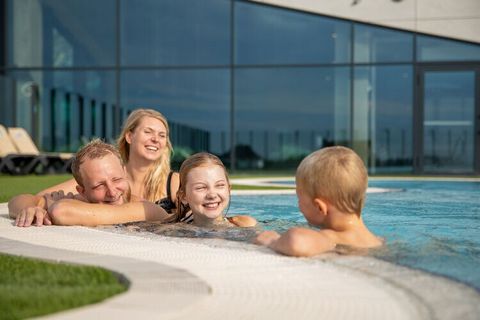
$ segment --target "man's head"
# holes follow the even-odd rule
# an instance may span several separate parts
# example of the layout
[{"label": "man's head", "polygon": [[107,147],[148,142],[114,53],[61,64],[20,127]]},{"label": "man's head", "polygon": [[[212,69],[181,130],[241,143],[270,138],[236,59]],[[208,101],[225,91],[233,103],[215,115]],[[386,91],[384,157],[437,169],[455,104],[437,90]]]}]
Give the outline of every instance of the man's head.
[{"label": "man's head", "polygon": [[296,176],[297,192],[300,201],[300,196],[306,196],[313,201],[313,199],[318,198],[328,202],[339,210],[345,213],[354,213],[360,215],[364,203],[366,191],[368,184],[368,176],[367,171],[363,162],[355,152],[348,148],[339,146],[335,146],[321,149],[307,156],[300,164],[297,170]]},{"label": "man's head", "polygon": [[90,202],[94,203],[117,204],[121,204],[128,201],[130,197],[130,190],[124,166],[119,153],[115,147],[98,139],[94,139],[83,147],[77,152],[72,165],[72,173],[78,185],[76,190]]}]

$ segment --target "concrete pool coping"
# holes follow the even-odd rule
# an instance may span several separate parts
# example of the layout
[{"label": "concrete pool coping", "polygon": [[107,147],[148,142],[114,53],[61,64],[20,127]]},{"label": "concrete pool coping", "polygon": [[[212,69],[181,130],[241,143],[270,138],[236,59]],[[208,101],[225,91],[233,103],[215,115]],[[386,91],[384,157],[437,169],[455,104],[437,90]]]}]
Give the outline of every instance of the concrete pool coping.
[{"label": "concrete pool coping", "polygon": [[329,254],[317,259],[302,259],[286,257],[274,253],[267,249],[249,244],[213,239],[191,239],[120,234],[96,228],[54,226],[22,228],[15,227],[7,215],[6,204],[0,204],[0,252],[58,261],[101,266],[124,275],[131,285],[128,291],[99,303],[46,316],[50,319],[82,319],[92,317],[127,319],[137,316],[149,318],[176,319],[192,318],[201,319],[290,319],[294,318],[313,319],[475,319],[480,312],[480,295],[474,290],[464,285],[367,257]]}]

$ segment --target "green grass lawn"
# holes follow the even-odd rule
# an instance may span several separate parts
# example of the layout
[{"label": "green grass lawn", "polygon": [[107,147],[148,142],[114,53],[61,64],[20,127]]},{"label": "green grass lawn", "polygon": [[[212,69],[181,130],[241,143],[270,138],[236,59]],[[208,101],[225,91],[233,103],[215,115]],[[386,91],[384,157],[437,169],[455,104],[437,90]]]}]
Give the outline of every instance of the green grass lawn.
[{"label": "green grass lawn", "polygon": [[0,254],[0,301],[1,319],[20,319],[39,316],[101,301],[113,295],[126,291],[128,286],[121,283],[115,274],[102,268],[85,266],[68,265],[61,263],[53,263],[21,257]]}]

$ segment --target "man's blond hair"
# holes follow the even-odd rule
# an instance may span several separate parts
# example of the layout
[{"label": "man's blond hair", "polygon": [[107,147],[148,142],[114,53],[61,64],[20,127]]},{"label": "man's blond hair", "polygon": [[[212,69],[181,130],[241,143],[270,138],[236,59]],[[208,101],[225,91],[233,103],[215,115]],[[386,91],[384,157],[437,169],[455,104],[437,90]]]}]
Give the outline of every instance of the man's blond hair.
[{"label": "man's blond hair", "polygon": [[296,173],[296,183],[312,198],[321,198],[329,202],[342,212],[360,214],[364,204],[366,191],[368,184],[368,174],[363,162],[357,154],[352,150],[348,148],[339,146],[334,146],[321,149],[312,153],[301,162]]},{"label": "man's blond hair", "polygon": [[86,159],[100,159],[110,154],[116,156],[121,164],[124,165],[121,157],[119,152],[113,145],[106,143],[99,139],[94,139],[79,149],[75,156],[71,166],[73,176],[78,184],[82,187],[84,186],[82,176],[80,172],[80,168]]}]

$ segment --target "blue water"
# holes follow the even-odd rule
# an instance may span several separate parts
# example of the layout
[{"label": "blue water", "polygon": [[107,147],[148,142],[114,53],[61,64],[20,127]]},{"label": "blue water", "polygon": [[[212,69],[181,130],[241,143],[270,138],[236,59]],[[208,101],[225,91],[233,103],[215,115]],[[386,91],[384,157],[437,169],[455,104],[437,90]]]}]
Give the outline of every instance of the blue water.
[{"label": "blue water", "polygon": [[[480,182],[439,182],[409,181],[373,181],[369,185],[375,187],[399,189],[404,191],[395,192],[368,194],[366,204],[362,214],[366,225],[376,234],[387,239],[387,247],[372,251],[372,255],[381,259],[449,277],[468,284],[480,290]],[[258,196],[237,196],[232,198],[230,212],[250,214],[259,220],[265,229],[273,229],[281,232],[295,225],[308,226],[297,208],[297,198],[293,195],[260,195]]]}]

